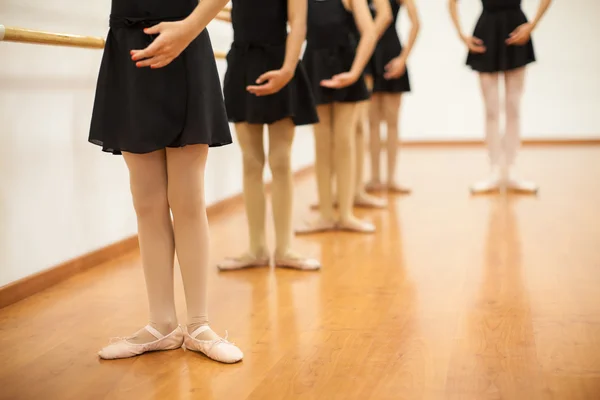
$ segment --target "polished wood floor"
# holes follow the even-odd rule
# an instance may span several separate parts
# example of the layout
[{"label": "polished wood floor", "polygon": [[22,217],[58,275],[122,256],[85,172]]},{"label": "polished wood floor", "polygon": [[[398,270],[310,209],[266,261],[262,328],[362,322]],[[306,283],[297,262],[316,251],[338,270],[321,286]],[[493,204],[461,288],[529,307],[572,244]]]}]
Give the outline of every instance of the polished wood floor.
[{"label": "polished wood floor", "polygon": [[[126,335],[145,323],[146,302],[139,256],[134,254],[86,272],[30,298],[0,310],[0,399],[90,400],[97,399],[270,399],[464,399],[469,400],[600,399],[600,147],[526,148],[521,154],[521,174],[540,183],[540,196],[469,196],[467,185],[486,171],[485,155],[481,149],[409,149],[401,154],[402,181],[415,190],[411,196],[391,197],[389,210],[359,212],[376,223],[379,233],[369,236],[340,233],[298,238],[297,249],[321,258],[325,269],[317,273],[262,269],[223,273],[210,270],[211,325],[220,332],[229,331],[231,339],[245,351],[245,360],[238,365],[221,365],[182,350],[146,355],[138,358],[108,362],[98,360],[96,352],[110,337]],[[229,216],[212,221],[212,261],[243,250],[246,244],[244,218],[239,207]],[[315,200],[314,180],[310,177],[297,184],[297,222],[309,216],[308,205]],[[179,277],[177,282],[179,315],[186,315]]]}]

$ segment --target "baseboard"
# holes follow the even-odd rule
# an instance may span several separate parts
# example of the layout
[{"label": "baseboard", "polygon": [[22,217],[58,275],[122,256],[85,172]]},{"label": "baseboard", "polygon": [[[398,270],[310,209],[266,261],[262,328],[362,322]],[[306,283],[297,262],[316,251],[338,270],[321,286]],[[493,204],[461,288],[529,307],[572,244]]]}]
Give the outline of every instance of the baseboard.
[{"label": "baseboard", "polygon": [[[485,144],[484,139],[435,139],[427,140],[410,139],[406,140],[402,140],[399,146],[408,147],[461,147],[482,146]],[[600,137],[593,137],[589,138],[538,138],[522,139],[522,146],[573,146],[600,145]]]},{"label": "baseboard", "polygon": [[[6,307],[55,285],[81,272],[137,250],[139,249],[137,234],[107,246],[83,255],[71,260],[6,285],[0,288],[0,308]],[[243,197],[240,193],[215,203],[207,208],[208,220],[230,214],[233,209],[243,204]],[[294,173],[294,179],[300,179],[309,175],[314,170],[312,165],[300,169]],[[270,182],[265,189],[270,190]]]}]

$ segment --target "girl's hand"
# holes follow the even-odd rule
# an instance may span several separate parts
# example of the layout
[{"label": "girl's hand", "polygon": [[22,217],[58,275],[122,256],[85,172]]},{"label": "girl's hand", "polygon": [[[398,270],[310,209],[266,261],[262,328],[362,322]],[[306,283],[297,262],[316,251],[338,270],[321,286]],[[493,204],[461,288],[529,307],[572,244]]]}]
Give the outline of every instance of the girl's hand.
[{"label": "girl's hand", "polygon": [[261,75],[256,81],[256,85],[247,86],[246,90],[251,93],[257,96],[267,96],[276,93],[286,86],[293,77],[295,73],[282,69],[269,71]]},{"label": "girl's hand", "polygon": [[136,62],[136,67],[144,67],[159,68],[164,67],[170,63],[179,56],[195,37],[193,32],[185,20],[174,22],[163,22],[149,28],[144,29],[144,33],[151,35],[159,35],[149,46],[142,50],[131,50],[132,60]]},{"label": "girl's hand", "polygon": [[486,49],[482,40],[478,38],[474,37],[467,37],[463,39],[463,40],[465,44],[468,48],[470,53],[480,54],[485,53]]},{"label": "girl's hand", "polygon": [[321,86],[334,89],[338,89],[346,87],[351,85],[359,79],[360,75],[356,74],[352,72],[345,72],[335,75],[329,79],[323,80],[320,83]]},{"label": "girl's hand", "polygon": [[510,35],[510,37],[505,41],[507,45],[525,45],[530,39],[531,33],[533,29],[533,25],[529,23],[524,23],[516,28]]},{"label": "girl's hand", "polygon": [[388,80],[400,78],[406,71],[406,63],[404,57],[397,56],[391,60],[385,67],[384,78]]}]

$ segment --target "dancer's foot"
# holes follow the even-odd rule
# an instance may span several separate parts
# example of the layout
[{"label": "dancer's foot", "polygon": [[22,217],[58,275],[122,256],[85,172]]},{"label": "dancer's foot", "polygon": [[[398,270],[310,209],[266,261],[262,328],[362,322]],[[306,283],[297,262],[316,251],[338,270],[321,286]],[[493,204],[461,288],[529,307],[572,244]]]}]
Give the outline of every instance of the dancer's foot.
[{"label": "dancer's foot", "polygon": [[179,326],[170,333],[166,335],[161,334],[158,330],[149,325],[130,337],[122,338],[116,338],[112,339],[110,344],[97,353],[103,359],[116,359],[127,358],[137,356],[147,352],[156,351],[172,350],[180,348],[183,344],[184,336],[183,330]]},{"label": "dancer's foot", "polygon": [[346,231],[360,233],[375,233],[375,227],[372,223],[365,221],[359,219],[353,216],[352,216],[347,219],[340,221],[337,226],[337,230]]},{"label": "dancer's foot", "polygon": [[384,184],[378,180],[370,180],[365,186],[365,190],[368,192],[380,192],[385,190],[386,189]]},{"label": "dancer's foot", "polygon": [[184,336],[184,350],[188,350],[202,353],[210,359],[224,363],[235,363],[240,361],[243,357],[242,351],[232,343],[227,340],[227,332],[225,338],[220,337],[206,325],[196,326],[198,325],[189,325]]},{"label": "dancer's foot", "polygon": [[384,208],[388,205],[386,200],[369,194],[365,192],[356,195],[354,199],[354,206],[362,208],[378,208],[376,209]]},{"label": "dancer's foot", "polygon": [[501,186],[501,179],[499,174],[494,173],[486,179],[476,182],[475,184],[471,185],[470,190],[472,194],[481,194],[493,192],[499,190]]},{"label": "dancer's foot", "polygon": [[508,190],[520,193],[531,194],[537,194],[539,187],[534,182],[518,179],[512,176],[506,181],[506,186],[507,190]]},{"label": "dancer's foot", "polygon": [[336,220],[326,220],[322,218],[315,219],[317,220],[304,223],[302,227],[296,228],[295,233],[300,235],[303,234],[308,234],[326,232],[334,230],[336,227]]},{"label": "dancer's foot", "polygon": [[256,256],[248,252],[241,256],[237,257],[228,258],[220,262],[217,266],[218,269],[224,271],[229,270],[233,270],[256,267],[260,267],[269,266],[270,260],[268,255],[264,255]]},{"label": "dancer's foot", "polygon": [[386,185],[388,192],[396,194],[409,194],[411,193],[411,189],[401,185],[401,184],[391,181],[393,182],[388,182],[388,184]]},{"label": "dancer's foot", "polygon": [[295,253],[296,252],[288,251],[281,256],[275,255],[274,259],[274,263],[276,267],[284,268],[288,268],[300,270],[311,271],[318,270],[321,268],[321,264],[318,260],[304,257]]}]

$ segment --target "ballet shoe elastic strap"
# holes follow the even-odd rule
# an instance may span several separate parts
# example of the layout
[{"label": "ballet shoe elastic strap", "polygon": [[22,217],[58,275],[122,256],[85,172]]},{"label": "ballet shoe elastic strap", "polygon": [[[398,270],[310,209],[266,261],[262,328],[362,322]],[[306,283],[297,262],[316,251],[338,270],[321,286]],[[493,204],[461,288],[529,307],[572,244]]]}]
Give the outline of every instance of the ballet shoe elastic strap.
[{"label": "ballet shoe elastic strap", "polygon": [[157,330],[151,326],[150,325],[146,325],[148,326],[145,326],[145,329],[151,334],[158,340],[159,340],[165,337],[164,336]]},{"label": "ballet shoe elastic strap", "polygon": [[203,325],[195,330],[190,336],[193,338],[195,338],[200,334],[208,330],[210,330],[210,327],[207,325]]}]

